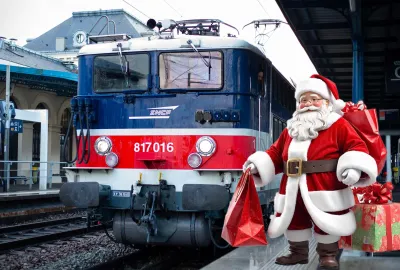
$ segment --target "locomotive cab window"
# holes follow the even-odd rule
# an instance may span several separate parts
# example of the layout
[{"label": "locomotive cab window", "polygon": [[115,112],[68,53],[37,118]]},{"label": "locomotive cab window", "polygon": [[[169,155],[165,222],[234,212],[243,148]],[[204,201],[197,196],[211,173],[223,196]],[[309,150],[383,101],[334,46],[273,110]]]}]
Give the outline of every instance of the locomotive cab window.
[{"label": "locomotive cab window", "polygon": [[208,51],[206,52],[175,52],[161,53],[159,56],[159,67],[160,89],[183,89],[194,90],[205,89],[218,90],[222,88],[223,84],[223,56],[222,52],[216,51]]},{"label": "locomotive cab window", "polygon": [[96,92],[118,92],[128,90],[147,90],[148,86],[148,76],[150,72],[150,60],[148,54],[123,54],[122,57],[119,55],[97,56],[94,60],[94,76],[93,87]]}]

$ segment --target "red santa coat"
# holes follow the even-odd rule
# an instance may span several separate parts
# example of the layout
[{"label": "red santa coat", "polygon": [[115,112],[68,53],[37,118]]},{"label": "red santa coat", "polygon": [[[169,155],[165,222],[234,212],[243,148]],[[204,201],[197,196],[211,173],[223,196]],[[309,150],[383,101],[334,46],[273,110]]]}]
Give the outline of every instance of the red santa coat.
[{"label": "red santa coat", "polygon": [[[253,154],[248,160],[256,165],[260,177],[254,177],[257,186],[264,186],[271,182],[276,174],[282,173],[284,163],[290,158],[300,158],[304,161],[335,159],[339,159],[336,172],[330,172],[303,174],[298,177],[288,177],[285,173],[282,178],[279,191],[276,195],[274,200],[275,214],[271,217],[271,221],[267,234],[272,238],[278,237],[284,233],[290,224],[295,210],[297,194],[299,190],[305,205],[314,223],[322,230],[330,235],[341,236],[350,235],[356,230],[356,222],[352,210],[342,215],[335,215],[327,213],[350,209],[355,203],[352,190],[337,179],[343,179],[342,174],[346,169],[359,169],[368,176],[359,180],[354,186],[367,186],[375,182],[377,174],[377,165],[375,161],[368,153],[367,147],[350,124],[338,114],[332,112],[328,118],[328,127],[324,130],[320,131],[318,137],[312,140],[299,141],[290,137],[286,128],[279,138],[266,152],[260,151]],[[278,218],[277,213],[281,214]]]}]

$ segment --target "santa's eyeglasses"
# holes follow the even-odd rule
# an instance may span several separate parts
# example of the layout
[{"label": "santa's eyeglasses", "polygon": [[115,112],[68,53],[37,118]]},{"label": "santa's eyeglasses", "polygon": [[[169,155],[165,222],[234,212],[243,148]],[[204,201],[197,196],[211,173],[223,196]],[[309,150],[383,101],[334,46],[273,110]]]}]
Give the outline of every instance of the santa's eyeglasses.
[{"label": "santa's eyeglasses", "polygon": [[319,104],[321,100],[325,100],[323,99],[314,98],[310,99],[301,99],[300,102],[302,104],[306,104],[310,102],[310,103],[315,104]]}]

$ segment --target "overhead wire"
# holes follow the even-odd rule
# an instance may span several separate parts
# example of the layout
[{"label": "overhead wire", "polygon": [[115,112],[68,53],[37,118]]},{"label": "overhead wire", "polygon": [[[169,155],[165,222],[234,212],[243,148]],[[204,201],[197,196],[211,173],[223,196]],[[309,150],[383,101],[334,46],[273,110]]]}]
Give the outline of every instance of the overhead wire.
[{"label": "overhead wire", "polygon": [[177,11],[174,7],[165,0],[162,0],[173,10],[174,10],[182,19],[183,15]]},{"label": "overhead wire", "polygon": [[270,16],[268,12],[267,12],[265,8],[260,1],[261,0],[257,0],[257,1],[267,15],[269,18]]},{"label": "overhead wire", "polygon": [[131,4],[125,0],[121,0],[139,12],[145,16],[150,19],[150,17],[141,11],[137,8],[135,7]]}]

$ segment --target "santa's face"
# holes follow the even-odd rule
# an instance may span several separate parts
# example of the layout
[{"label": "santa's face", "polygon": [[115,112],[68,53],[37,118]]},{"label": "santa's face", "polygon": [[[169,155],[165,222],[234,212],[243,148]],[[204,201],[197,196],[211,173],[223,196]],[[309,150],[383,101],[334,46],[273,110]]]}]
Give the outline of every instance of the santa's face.
[{"label": "santa's face", "polygon": [[332,110],[327,100],[315,93],[311,92],[306,92],[300,97],[299,102],[297,109],[294,113],[292,118],[289,120],[287,125],[289,133],[291,137],[296,139],[302,141],[310,139],[315,139],[318,135],[318,131],[325,129],[327,126],[327,119]]}]

